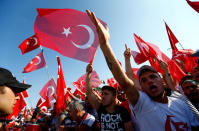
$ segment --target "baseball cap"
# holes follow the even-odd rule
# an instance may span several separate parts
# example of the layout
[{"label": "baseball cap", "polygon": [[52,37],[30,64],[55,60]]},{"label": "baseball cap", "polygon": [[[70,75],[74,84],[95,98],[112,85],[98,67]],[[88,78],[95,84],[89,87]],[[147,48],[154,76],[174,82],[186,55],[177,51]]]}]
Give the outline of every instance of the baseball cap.
[{"label": "baseball cap", "polygon": [[9,70],[2,68],[0,68],[0,85],[3,86],[3,85],[7,86],[13,90],[14,92],[18,93],[23,91],[32,86],[30,85],[21,83],[17,80],[16,79]]},{"label": "baseball cap", "polygon": [[140,68],[139,69],[137,72],[137,75],[140,80],[140,76],[145,72],[152,71],[150,72],[158,73],[154,68],[148,65],[145,65]]},{"label": "baseball cap", "polygon": [[199,50],[196,50],[195,53],[191,54],[192,58],[193,57],[199,56]]}]

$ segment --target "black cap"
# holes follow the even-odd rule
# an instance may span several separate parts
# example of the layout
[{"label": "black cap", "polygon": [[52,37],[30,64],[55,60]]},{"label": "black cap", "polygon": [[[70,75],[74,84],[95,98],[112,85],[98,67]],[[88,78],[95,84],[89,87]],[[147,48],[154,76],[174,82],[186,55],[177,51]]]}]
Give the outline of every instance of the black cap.
[{"label": "black cap", "polygon": [[21,83],[18,81],[16,79],[9,70],[2,68],[0,68],[0,86],[7,86],[12,89],[15,93],[18,93],[23,91],[32,86],[30,85]]},{"label": "black cap", "polygon": [[148,65],[145,65],[140,68],[139,69],[137,72],[137,75],[140,80],[140,76],[145,72],[152,71],[150,72],[158,73],[154,68]]},{"label": "black cap", "polygon": [[198,57],[199,55],[199,50],[196,50],[195,53],[191,54],[192,57]]}]

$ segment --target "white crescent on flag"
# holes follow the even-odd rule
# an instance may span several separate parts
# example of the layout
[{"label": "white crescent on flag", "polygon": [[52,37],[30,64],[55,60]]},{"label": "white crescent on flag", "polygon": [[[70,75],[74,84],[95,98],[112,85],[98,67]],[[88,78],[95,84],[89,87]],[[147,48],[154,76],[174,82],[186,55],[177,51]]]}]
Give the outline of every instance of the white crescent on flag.
[{"label": "white crescent on flag", "polygon": [[34,57],[39,60],[38,61],[38,62],[33,65],[38,65],[41,61],[40,57],[38,56]]},{"label": "white crescent on flag", "polygon": [[79,45],[75,43],[72,41],[71,41],[73,45],[77,47],[78,48],[83,49],[87,49],[88,48],[93,44],[95,36],[93,31],[89,26],[85,25],[76,25],[82,27],[83,27],[87,30],[89,34],[89,38],[88,42],[82,45]]}]

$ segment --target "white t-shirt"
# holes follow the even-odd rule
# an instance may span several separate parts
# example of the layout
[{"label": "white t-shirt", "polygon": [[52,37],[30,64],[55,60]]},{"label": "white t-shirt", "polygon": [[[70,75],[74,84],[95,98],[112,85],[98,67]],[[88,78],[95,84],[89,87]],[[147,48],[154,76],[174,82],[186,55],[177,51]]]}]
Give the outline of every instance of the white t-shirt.
[{"label": "white t-shirt", "polygon": [[130,106],[131,110],[134,110],[137,120],[140,126],[140,130],[143,131],[147,131],[151,130],[156,131],[174,131],[178,129],[184,129],[184,131],[189,131],[191,130],[191,126],[199,126],[199,124],[196,120],[192,112],[184,102],[178,99],[170,97],[168,97],[168,103],[166,104],[159,103],[152,100],[147,94],[143,92],[139,92],[140,95],[138,101],[134,107],[132,107],[131,103]]}]

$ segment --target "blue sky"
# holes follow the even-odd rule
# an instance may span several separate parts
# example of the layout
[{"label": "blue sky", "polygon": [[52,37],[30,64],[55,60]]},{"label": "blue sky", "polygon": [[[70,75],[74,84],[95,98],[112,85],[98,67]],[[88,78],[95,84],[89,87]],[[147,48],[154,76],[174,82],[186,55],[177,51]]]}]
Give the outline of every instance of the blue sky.
[{"label": "blue sky", "polygon": [[[170,45],[163,20],[166,21],[173,32],[185,49],[191,49],[195,50],[198,49],[198,40],[199,28],[198,24],[199,18],[199,14],[192,9],[184,0],[112,0],[0,0],[0,37],[1,41],[0,56],[0,66],[11,70],[16,77],[21,81],[25,78],[26,82],[33,85],[28,91],[30,96],[27,100],[28,106],[35,106],[39,98],[38,93],[48,80],[47,72],[44,68],[30,73],[22,74],[23,69],[28,63],[34,57],[41,51],[37,49],[24,55],[22,55],[18,47],[22,41],[34,34],[34,23],[37,15],[36,8],[69,8],[84,11],[87,9],[94,11],[97,16],[108,24],[111,36],[110,43],[116,56],[122,63],[124,68],[124,60],[123,53],[125,49],[124,43],[134,50],[138,50],[133,37],[133,32],[140,36],[146,41],[156,44],[164,53],[171,57]],[[70,86],[74,91],[74,88],[71,83],[77,80],[80,76],[84,74],[87,63],[65,57],[58,53],[44,47],[44,54],[50,75],[52,77],[57,81],[57,75],[58,67],[56,57],[58,55],[60,56],[67,86]],[[107,66],[101,50],[98,48],[93,64],[94,69],[96,70],[102,80],[112,77],[112,75]],[[132,67],[140,67],[134,63],[132,58]]]}]

